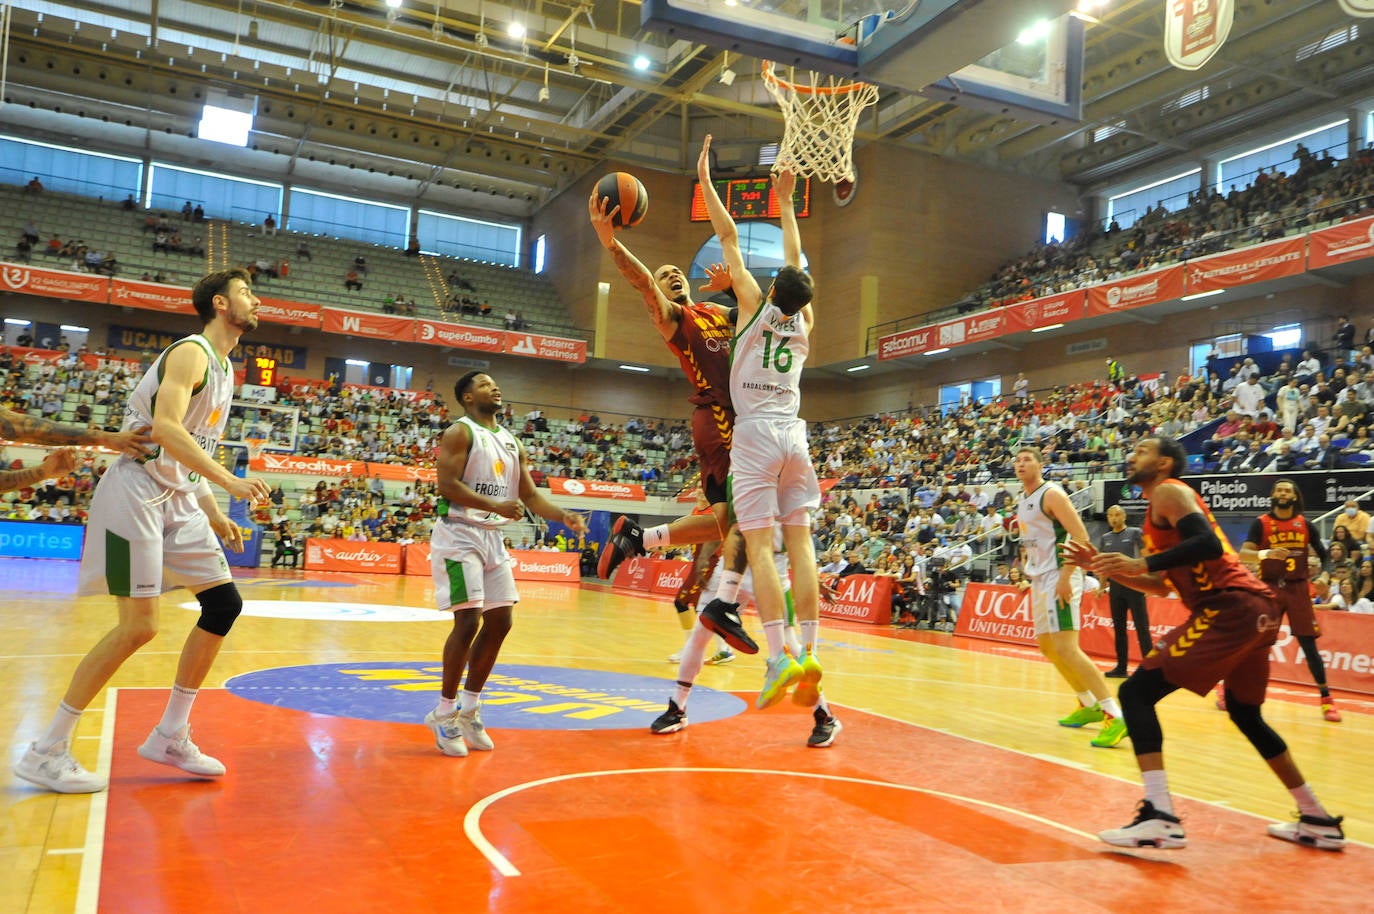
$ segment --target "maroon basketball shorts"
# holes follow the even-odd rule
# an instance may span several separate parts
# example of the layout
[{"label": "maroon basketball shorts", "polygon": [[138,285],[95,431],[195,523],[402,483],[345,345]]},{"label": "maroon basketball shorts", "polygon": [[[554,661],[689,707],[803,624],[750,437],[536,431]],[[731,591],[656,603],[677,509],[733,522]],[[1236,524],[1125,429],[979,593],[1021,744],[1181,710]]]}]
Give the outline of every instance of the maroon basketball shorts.
[{"label": "maroon basketball shorts", "polygon": [[1169,683],[1204,696],[1223,678],[1239,702],[1258,705],[1264,701],[1269,675],[1269,650],[1277,639],[1282,613],[1273,595],[1230,588],[1205,597],[1201,606],[1195,608],[1187,621],[1168,632],[1141,664],[1145,668],[1160,669]]}]

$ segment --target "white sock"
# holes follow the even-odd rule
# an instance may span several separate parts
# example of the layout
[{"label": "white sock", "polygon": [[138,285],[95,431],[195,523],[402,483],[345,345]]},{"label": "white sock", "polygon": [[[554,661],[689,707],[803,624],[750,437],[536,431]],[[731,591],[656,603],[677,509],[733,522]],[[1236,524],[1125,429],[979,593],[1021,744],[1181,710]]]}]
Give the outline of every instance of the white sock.
[{"label": "white sock", "polygon": [[63,701],[59,705],[47,731],[35,744],[36,749],[41,752],[45,752],[58,742],[69,741],[72,737],[76,726],[79,721],[83,711],[72,707]]},{"label": "white sock", "polygon": [[739,572],[724,570],[721,574],[720,582],[717,589],[716,597],[724,602],[737,604],[739,601],[738,597],[743,575]]},{"label": "white sock", "polygon": [[763,630],[767,645],[769,658],[776,657],[785,650],[782,620],[763,622]]},{"label": "white sock", "polygon": [[1142,777],[1146,798],[1157,810],[1172,815],[1174,812],[1168,788],[1167,774],[1163,769],[1142,772]]},{"label": "white sock", "polygon": [[802,643],[804,647],[814,651],[818,639],[819,623],[819,619],[815,620],[804,620],[800,621],[798,626]]},{"label": "white sock", "polygon": [[460,692],[459,699],[459,709],[463,712],[469,712],[477,709],[480,704],[480,692],[465,689]]},{"label": "white sock", "polygon": [[1318,800],[1309,784],[1305,783],[1297,787],[1291,788],[1290,792],[1298,806],[1300,814],[1329,818],[1329,814]]},{"label": "white sock", "polygon": [[802,653],[802,643],[795,626],[784,626],[784,641],[787,648],[795,657],[800,657]]},{"label": "white sock", "polygon": [[441,717],[451,716],[458,707],[458,699],[445,697],[441,695],[436,710],[436,716]]},{"label": "white sock", "polygon": [[676,684],[672,700],[679,710],[685,710],[688,698],[692,687],[692,683],[679,680]]},{"label": "white sock", "polygon": [[1077,692],[1077,698],[1082,706],[1089,708],[1093,708],[1098,704],[1098,700],[1094,694],[1090,691]]},{"label": "white sock", "polygon": [[1101,699],[1099,703],[1104,713],[1113,718],[1122,718],[1123,714],[1117,699],[1112,697]]},{"label": "white sock", "polygon": [[670,537],[668,525],[664,524],[644,529],[643,534],[643,543],[646,549],[658,548],[670,545]]},{"label": "white sock", "polygon": [[190,710],[199,690],[187,688],[174,684],[163,716],[156,729],[164,736],[173,736],[188,725]]},{"label": "white sock", "polygon": [[818,702],[817,706],[827,718],[832,716],[827,702],[823,694],[822,694]]},{"label": "white sock", "polygon": [[[705,659],[705,652],[711,641],[712,633],[701,624],[698,620],[687,636],[682,650],[677,679],[681,683],[687,683],[689,688],[701,670]],[[679,707],[685,706],[679,702]]]}]

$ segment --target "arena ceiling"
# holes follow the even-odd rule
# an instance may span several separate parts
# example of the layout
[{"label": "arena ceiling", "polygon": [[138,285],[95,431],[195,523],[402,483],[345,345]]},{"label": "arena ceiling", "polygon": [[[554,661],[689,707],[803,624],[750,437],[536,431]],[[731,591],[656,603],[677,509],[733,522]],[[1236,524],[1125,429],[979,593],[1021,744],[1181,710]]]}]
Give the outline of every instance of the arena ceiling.
[{"label": "arena ceiling", "polygon": [[[246,175],[514,218],[528,218],[568,185],[610,159],[641,167],[690,174],[701,134],[715,133],[721,171],[747,172],[757,160],[759,146],[780,139],[781,117],[757,76],[758,61],[642,30],[635,0],[532,0],[514,5],[476,0],[405,0],[394,10],[379,0],[26,0],[10,11],[0,130],[53,142],[174,161]],[[888,91],[861,124],[858,142],[890,144],[1093,188],[1112,176],[1161,165],[1182,154],[1204,153],[1324,110],[1367,110],[1374,92],[1373,20],[1352,19],[1335,0],[1238,0],[1231,37],[1215,59],[1196,73],[1170,67],[1162,49],[1165,0],[1109,0],[1093,11],[1086,33],[1082,122],[1046,123],[915,93]],[[250,147],[245,150],[193,140],[202,102],[212,96],[257,100]],[[524,39],[508,38],[505,27],[515,17],[528,28]],[[807,0],[741,0],[781,9]],[[633,69],[638,52],[654,60],[647,72]],[[726,66],[740,75],[728,86],[719,79]]]}]

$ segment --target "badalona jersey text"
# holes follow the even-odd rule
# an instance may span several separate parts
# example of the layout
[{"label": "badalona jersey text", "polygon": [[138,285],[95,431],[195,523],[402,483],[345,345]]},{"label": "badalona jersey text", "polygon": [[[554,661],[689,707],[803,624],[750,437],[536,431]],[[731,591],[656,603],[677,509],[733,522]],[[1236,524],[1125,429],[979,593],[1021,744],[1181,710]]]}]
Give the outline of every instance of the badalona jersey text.
[{"label": "badalona jersey text", "polygon": [[[169,353],[182,345],[199,345],[208,358],[205,374],[193,389],[182,425],[204,451],[213,458],[224,433],[232,400],[234,381],[232,367],[227,359],[220,358],[208,340],[199,333],[179,340],[163,351],[139,381],[126,408],[122,427],[125,431],[152,428],[155,401],[161,386]],[[152,455],[138,459],[148,474],[161,484],[172,490],[191,492],[199,488],[200,476],[177,461],[158,447]]]},{"label": "badalona jersey text", "polygon": [[[519,498],[520,470],[519,444],[510,431],[501,426],[491,431],[465,416],[457,420],[468,427],[471,443],[462,480],[478,494],[501,501]],[[446,518],[447,522],[486,527],[498,527],[513,522],[508,518],[493,512],[450,504]]]},{"label": "badalona jersey text", "polygon": [[736,334],[732,353],[731,376],[731,397],[737,416],[743,418],[766,417],[797,418],[800,404],[799,384],[803,366],[809,353],[809,343],[801,314],[786,316],[771,302],[765,301],[748,324]]}]

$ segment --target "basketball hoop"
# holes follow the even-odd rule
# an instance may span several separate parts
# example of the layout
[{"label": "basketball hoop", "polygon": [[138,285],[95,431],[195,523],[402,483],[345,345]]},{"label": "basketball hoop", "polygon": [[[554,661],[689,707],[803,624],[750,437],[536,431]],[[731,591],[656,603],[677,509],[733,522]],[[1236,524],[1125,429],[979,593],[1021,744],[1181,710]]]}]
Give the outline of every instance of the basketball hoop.
[{"label": "basketball hoop", "polygon": [[879,92],[875,85],[849,80],[838,76],[809,72],[809,82],[794,82],[777,75],[774,62],[766,60],[762,64],[762,75],[766,86],[783,112],[786,127],[772,171],[791,170],[801,175],[832,183],[854,180],[852,149],[857,122],[863,110],[877,101]]},{"label": "basketball hoop", "polygon": [[250,438],[245,440],[250,461],[260,459],[265,441],[263,438]]}]

